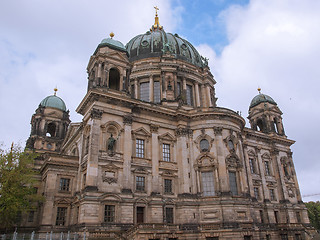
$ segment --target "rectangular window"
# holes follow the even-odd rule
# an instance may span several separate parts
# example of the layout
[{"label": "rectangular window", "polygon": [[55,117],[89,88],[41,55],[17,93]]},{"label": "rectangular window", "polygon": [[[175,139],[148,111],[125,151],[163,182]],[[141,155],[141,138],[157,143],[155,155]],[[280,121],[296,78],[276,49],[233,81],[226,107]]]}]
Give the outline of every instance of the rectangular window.
[{"label": "rectangular window", "polygon": [[34,213],[35,213],[32,209],[29,213],[28,218],[28,222],[33,222],[34,220]]},{"label": "rectangular window", "polygon": [[301,234],[295,234],[295,240],[302,240]]},{"label": "rectangular window", "polygon": [[279,221],[279,212],[278,211],[274,211],[275,222],[278,223]]},{"label": "rectangular window", "polygon": [[264,223],[264,215],[262,210],[259,210],[260,217],[261,223]]},{"label": "rectangular window", "polygon": [[286,234],[280,234],[281,240],[288,240],[288,235]]},{"label": "rectangular window", "polygon": [[167,193],[172,193],[172,180],[170,179],[164,179],[164,192]]},{"label": "rectangular window", "polygon": [[59,190],[62,191],[69,191],[70,181],[71,180],[66,178],[62,178],[60,179],[60,183]]},{"label": "rectangular window", "polygon": [[166,223],[173,223],[173,208],[171,207],[166,207],[165,210],[165,215],[166,213],[165,220],[166,218]]},{"label": "rectangular window", "polygon": [[259,189],[260,188],[254,187],[254,194],[256,199],[260,199],[259,193]]},{"label": "rectangular window", "polygon": [[256,173],[255,169],[254,160],[255,159],[250,158],[249,160],[250,170],[252,174]]},{"label": "rectangular window", "polygon": [[136,190],[139,191],[145,191],[145,177],[140,176],[136,176]]},{"label": "rectangular window", "polygon": [[252,236],[250,235],[246,235],[245,237],[244,235],[244,240],[251,240],[252,238]]},{"label": "rectangular window", "polygon": [[56,225],[60,226],[64,226],[66,222],[66,218],[67,208],[65,207],[58,207],[57,210]]},{"label": "rectangular window", "polygon": [[275,192],[274,194],[274,189],[271,189],[269,190],[270,194],[270,200],[275,201],[276,199]]},{"label": "rectangular window", "polygon": [[271,235],[269,234],[266,235],[266,240],[271,240]]},{"label": "rectangular window", "polygon": [[154,90],[153,88],[154,92],[154,102],[156,103],[160,103],[161,99],[160,88],[160,83],[159,81],[155,81],[154,84]]},{"label": "rectangular window", "polygon": [[214,183],[214,179],[213,172],[203,172],[201,173],[202,179],[202,184],[203,196],[214,196],[215,194]]},{"label": "rectangular window", "polygon": [[170,144],[163,144],[162,147],[163,157],[163,161],[171,162],[170,161]]},{"label": "rectangular window", "polygon": [[206,237],[206,240],[219,240],[219,237]]},{"label": "rectangular window", "polygon": [[143,82],[145,83],[141,83],[140,86],[140,100],[147,101],[149,102],[149,82]]},{"label": "rectangular window", "polygon": [[134,98],[135,98],[135,86],[133,85],[131,85],[131,97]]},{"label": "rectangular window", "polygon": [[266,176],[271,176],[270,166],[269,161],[265,161],[264,164],[265,162],[265,170]]},{"label": "rectangular window", "polygon": [[143,223],[144,221],[144,207],[137,207],[136,212],[136,217],[137,223]]},{"label": "rectangular window", "polygon": [[113,205],[105,205],[104,220],[105,222],[109,222],[110,223],[115,221],[115,206]]},{"label": "rectangular window", "polygon": [[297,223],[300,223],[301,221],[301,217],[300,212],[297,211],[296,214]]},{"label": "rectangular window", "polygon": [[236,174],[235,172],[231,172],[230,170],[229,174],[229,178],[230,190],[233,196],[234,195],[238,195],[238,190],[237,185]]},{"label": "rectangular window", "polygon": [[177,96],[181,95],[181,83],[179,82],[177,82]]},{"label": "rectangular window", "polygon": [[191,85],[187,85],[186,88],[186,101],[187,105],[192,106],[193,104],[193,96],[192,87]]},{"label": "rectangular window", "polygon": [[144,140],[142,139],[136,139],[136,157],[143,158],[144,158]]}]

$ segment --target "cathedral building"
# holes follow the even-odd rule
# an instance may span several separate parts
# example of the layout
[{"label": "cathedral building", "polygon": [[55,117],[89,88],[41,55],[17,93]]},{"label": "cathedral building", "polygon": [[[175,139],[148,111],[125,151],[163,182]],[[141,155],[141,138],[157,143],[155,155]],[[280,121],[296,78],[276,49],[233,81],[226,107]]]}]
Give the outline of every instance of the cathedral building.
[{"label": "cathedral building", "polygon": [[90,58],[87,68],[88,76],[87,92],[76,111],[83,116],[82,122],[71,124],[65,102],[55,94],[42,99],[31,120],[31,133],[26,146],[41,154],[34,164],[38,171],[38,193],[43,195],[46,200],[36,211],[31,211],[22,223],[24,227],[42,232],[78,232],[81,238],[106,239],[172,240],[177,239],[220,240],[240,239],[295,240],[310,239],[310,227],[306,208],[302,201],[292,158],[291,146],[294,142],[285,135],[281,111],[276,102],[269,96],[260,92],[252,100],[249,106],[249,116],[250,128],[245,127],[245,119],[235,111],[217,106],[215,88],[216,82],[208,66],[208,60],[200,55],[193,45],[178,35],[165,32],[156,13],[154,25],[146,33],[133,37],[125,46],[110,34],[110,38],[103,39]]}]

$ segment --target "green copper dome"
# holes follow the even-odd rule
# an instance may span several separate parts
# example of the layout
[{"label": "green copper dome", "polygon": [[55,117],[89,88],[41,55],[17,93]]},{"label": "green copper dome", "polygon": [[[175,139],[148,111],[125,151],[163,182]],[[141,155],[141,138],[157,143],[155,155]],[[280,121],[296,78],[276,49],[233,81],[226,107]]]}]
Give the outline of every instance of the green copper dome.
[{"label": "green copper dome", "polygon": [[201,67],[207,66],[207,59],[203,58],[198,52],[193,45],[186,40],[182,38],[177,34],[166,33],[162,27],[154,28],[144,34],[139,35],[133,38],[127,43],[126,48],[129,55],[129,60],[133,61],[145,58],[154,57],[159,57],[166,53],[172,54],[175,58],[183,60],[195,65]]},{"label": "green copper dome", "polygon": [[252,99],[251,103],[249,108],[251,108],[258,105],[259,104],[265,102],[267,102],[271,104],[277,105],[277,103],[269,96],[265,94],[260,93]]},{"label": "green copper dome", "polygon": [[105,40],[104,38],[98,46],[99,47],[107,46],[113,49],[117,50],[124,51],[126,52],[126,48],[125,47],[120,41],[115,40],[111,38],[106,38]]},{"label": "green copper dome", "polygon": [[66,106],[64,102],[61,98],[56,96],[57,95],[52,95],[47,97],[41,101],[40,106],[45,107],[50,107],[58,109],[64,111],[66,111]]}]

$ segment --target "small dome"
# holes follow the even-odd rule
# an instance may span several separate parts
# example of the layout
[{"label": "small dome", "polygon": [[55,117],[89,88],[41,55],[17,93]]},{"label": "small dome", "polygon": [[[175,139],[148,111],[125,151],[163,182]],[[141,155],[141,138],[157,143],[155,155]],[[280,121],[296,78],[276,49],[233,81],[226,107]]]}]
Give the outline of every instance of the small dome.
[{"label": "small dome", "polygon": [[207,64],[197,51],[194,46],[187,41],[176,34],[166,33],[162,27],[154,28],[144,34],[139,35],[133,38],[127,43],[126,48],[129,55],[129,60],[132,61],[150,57],[157,57],[162,56],[163,53],[169,53],[175,56],[175,58],[187,61],[199,67],[207,66]]},{"label": "small dome", "polygon": [[120,41],[115,40],[111,38],[106,38],[105,40],[104,38],[98,46],[99,47],[107,46],[113,49],[117,50],[124,51],[126,52],[126,48],[125,47]]},{"label": "small dome", "polygon": [[260,93],[252,99],[251,103],[249,108],[251,108],[258,105],[259,104],[265,102],[267,102],[271,104],[277,105],[277,103],[269,96],[265,94]]},{"label": "small dome", "polygon": [[52,95],[47,97],[41,101],[40,106],[45,107],[50,107],[58,109],[64,111],[66,111],[66,106],[64,102],[61,98],[54,95]]}]

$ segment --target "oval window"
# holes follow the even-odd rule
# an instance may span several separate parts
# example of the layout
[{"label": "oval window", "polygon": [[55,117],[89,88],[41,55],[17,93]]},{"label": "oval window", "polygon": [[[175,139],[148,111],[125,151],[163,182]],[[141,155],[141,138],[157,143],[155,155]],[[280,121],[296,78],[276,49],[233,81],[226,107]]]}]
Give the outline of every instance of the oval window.
[{"label": "oval window", "polygon": [[202,152],[210,150],[209,149],[209,144],[208,140],[204,139],[203,138],[200,142],[200,148]]},{"label": "oval window", "polygon": [[233,150],[234,149],[234,145],[232,140],[229,140],[228,142],[228,146],[230,150]]}]

